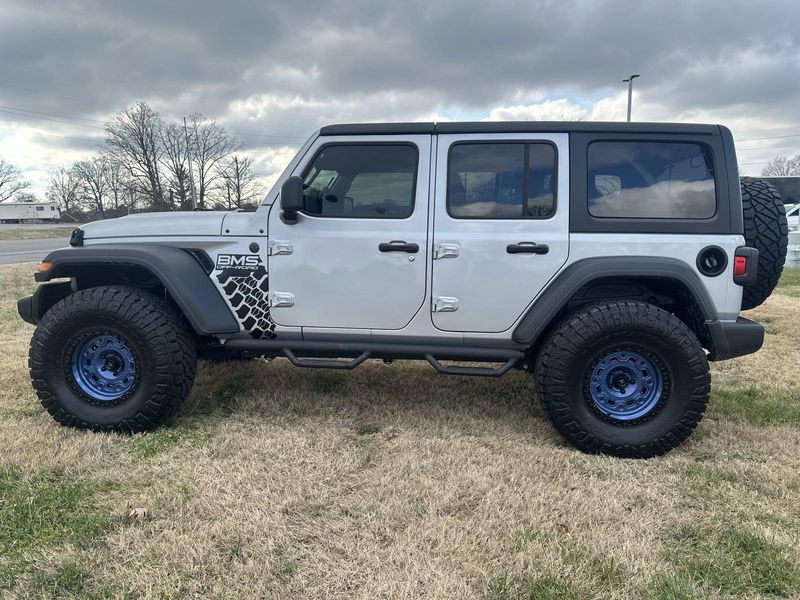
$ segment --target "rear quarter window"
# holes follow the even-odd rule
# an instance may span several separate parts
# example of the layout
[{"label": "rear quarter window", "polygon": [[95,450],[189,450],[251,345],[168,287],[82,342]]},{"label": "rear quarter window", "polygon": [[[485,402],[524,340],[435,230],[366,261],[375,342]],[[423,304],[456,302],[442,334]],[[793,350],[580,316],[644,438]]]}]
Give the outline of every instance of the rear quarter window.
[{"label": "rear quarter window", "polygon": [[588,179],[587,184],[589,213],[596,218],[706,219],[715,216],[717,206],[714,167],[711,152],[704,144],[687,142],[613,141],[597,141],[589,144],[587,157]]}]

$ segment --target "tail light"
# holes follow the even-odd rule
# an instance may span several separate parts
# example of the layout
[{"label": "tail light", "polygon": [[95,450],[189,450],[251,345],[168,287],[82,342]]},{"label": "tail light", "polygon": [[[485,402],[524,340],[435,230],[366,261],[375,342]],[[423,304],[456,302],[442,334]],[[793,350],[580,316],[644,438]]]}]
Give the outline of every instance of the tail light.
[{"label": "tail light", "polygon": [[746,274],[747,270],[747,256],[735,256],[734,261],[734,265],[733,276],[741,276]]},{"label": "tail light", "polygon": [[743,246],[736,249],[734,256],[733,267],[733,280],[736,285],[746,286],[755,283],[757,279],[758,261],[759,252],[757,249]]}]

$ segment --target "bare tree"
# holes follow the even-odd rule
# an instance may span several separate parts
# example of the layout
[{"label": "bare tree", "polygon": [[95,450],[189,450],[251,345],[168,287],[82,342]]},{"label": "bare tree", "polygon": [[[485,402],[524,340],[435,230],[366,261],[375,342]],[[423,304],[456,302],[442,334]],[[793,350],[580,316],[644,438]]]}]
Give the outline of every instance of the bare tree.
[{"label": "bare tree", "polygon": [[249,157],[241,157],[236,154],[219,164],[218,171],[220,183],[218,188],[228,209],[246,207],[258,195],[259,191],[253,171],[253,160]]},{"label": "bare tree", "polygon": [[106,144],[109,152],[125,169],[133,181],[137,183],[139,188],[150,197],[154,209],[159,210],[166,208],[163,191],[160,168],[163,150],[161,133],[164,125],[159,115],[146,102],[138,102],[120,113],[106,125]]},{"label": "bare tree", "polygon": [[41,201],[39,197],[35,194],[30,192],[23,191],[18,193],[14,197],[14,202],[27,203],[36,203]]},{"label": "bare tree", "polygon": [[218,125],[214,119],[207,118],[197,112],[190,117],[190,153],[192,164],[197,170],[197,182],[198,204],[200,208],[204,208],[206,195],[220,175],[218,165],[227,157],[240,148],[239,142]]},{"label": "bare tree", "polygon": [[187,209],[191,207],[190,162],[190,149],[186,139],[186,134],[183,127],[171,122],[163,128],[161,137],[164,150],[162,162],[168,172],[168,183],[171,193],[171,197],[177,197],[178,207],[173,204],[172,208]]},{"label": "bare tree", "polygon": [[99,155],[91,159],[76,162],[73,169],[79,182],[79,193],[99,214],[100,218],[105,218],[106,203],[110,192],[109,177],[110,162],[107,156]]},{"label": "bare tree", "polygon": [[122,189],[121,197],[126,207],[127,214],[132,214],[142,206],[146,206],[146,202],[144,202],[135,183],[131,180],[126,178],[124,182],[126,185]]},{"label": "bare tree", "polygon": [[79,181],[73,169],[68,169],[61,167],[51,172],[50,177],[50,184],[46,193],[47,200],[57,203],[62,213],[70,215],[79,209],[79,197],[78,193]]},{"label": "bare tree", "polygon": [[113,204],[114,210],[114,216],[120,216],[120,205],[126,208],[125,213],[130,214],[133,208],[133,203],[132,201],[135,197],[135,184],[129,177],[124,165],[110,157],[106,157],[106,179],[108,186],[108,192],[110,200]]},{"label": "bare tree", "polygon": [[780,154],[768,162],[766,166],[762,169],[761,176],[800,176],[800,154],[790,158]]},{"label": "bare tree", "polygon": [[25,179],[20,171],[12,164],[0,158],[0,203],[10,199],[18,193],[30,187],[31,183]]}]

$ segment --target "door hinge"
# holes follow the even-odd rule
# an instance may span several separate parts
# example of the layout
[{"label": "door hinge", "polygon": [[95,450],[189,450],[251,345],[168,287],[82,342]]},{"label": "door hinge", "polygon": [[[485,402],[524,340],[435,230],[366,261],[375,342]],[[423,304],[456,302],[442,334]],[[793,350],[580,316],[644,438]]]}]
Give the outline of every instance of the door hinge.
[{"label": "door hinge", "polygon": [[433,312],[453,312],[457,310],[459,306],[459,300],[454,297],[436,297],[433,301],[432,308]]},{"label": "door hinge", "polygon": [[268,244],[268,255],[272,256],[275,255],[289,255],[293,253],[293,245],[290,241],[271,240]]},{"label": "door hinge", "polygon": [[458,257],[460,249],[458,245],[454,244],[446,243],[443,243],[434,245],[433,254],[433,259],[441,259],[445,258]]},{"label": "door hinge", "polygon": [[289,307],[293,306],[294,302],[294,296],[292,293],[276,292],[269,292],[268,297],[268,303],[270,307]]}]

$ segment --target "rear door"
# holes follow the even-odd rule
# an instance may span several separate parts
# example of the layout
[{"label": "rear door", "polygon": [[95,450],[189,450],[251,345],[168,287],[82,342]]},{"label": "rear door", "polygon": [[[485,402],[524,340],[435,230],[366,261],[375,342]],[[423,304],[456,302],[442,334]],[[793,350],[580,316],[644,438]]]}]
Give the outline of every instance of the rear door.
[{"label": "rear door", "polygon": [[508,330],[567,260],[569,250],[568,191],[568,134],[482,134],[478,135],[438,135],[433,246],[433,272],[432,319],[436,328],[446,331],[499,333]]}]

